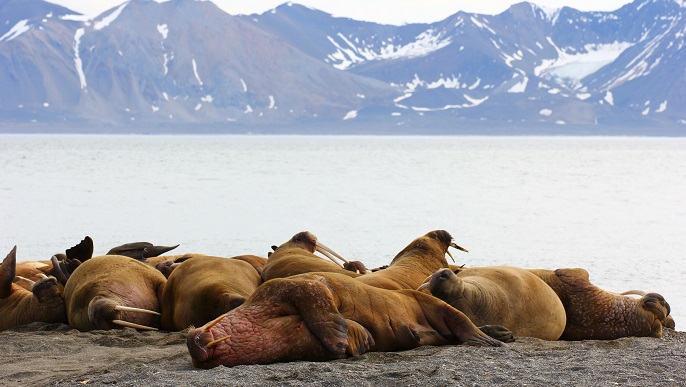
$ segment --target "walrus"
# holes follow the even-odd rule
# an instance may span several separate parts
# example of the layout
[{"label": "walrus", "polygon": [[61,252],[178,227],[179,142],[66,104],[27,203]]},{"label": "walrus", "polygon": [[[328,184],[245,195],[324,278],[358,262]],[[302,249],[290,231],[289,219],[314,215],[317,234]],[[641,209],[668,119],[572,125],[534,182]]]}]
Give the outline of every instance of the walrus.
[{"label": "walrus", "polygon": [[69,325],[81,331],[127,327],[152,330],[160,329],[160,302],[166,279],[160,272],[150,266],[129,257],[112,255],[106,255],[92,258],[79,266],[68,279],[64,293]]},{"label": "walrus", "polygon": [[435,296],[464,313],[477,325],[501,325],[506,327],[516,336],[536,337],[545,340],[558,340],[565,330],[566,316],[564,307],[557,295],[544,281],[526,269],[508,266],[464,268],[456,275],[451,269],[441,269],[432,274],[429,281],[422,285],[418,290],[428,289]]},{"label": "walrus", "polygon": [[19,282],[26,282],[32,287],[30,291],[14,283],[16,270],[16,253],[17,249],[15,245],[0,266],[0,331],[34,322],[67,323],[67,316],[63,298],[55,278],[44,275],[36,281],[24,278],[19,278]]},{"label": "walrus", "polygon": [[389,266],[381,270],[370,272],[356,279],[369,285],[387,289],[417,289],[425,280],[429,276],[439,269],[448,267],[448,263],[445,257],[449,246],[466,252],[467,250],[454,243],[451,235],[446,230],[434,230],[414,240],[394,257]]},{"label": "walrus", "polygon": [[63,276],[64,273],[70,273],[83,262],[91,258],[93,253],[93,240],[87,235],[81,242],[62,253],[54,254],[50,260],[26,261],[17,263],[16,276],[30,280],[31,281],[21,281],[17,284],[31,291],[31,282],[39,281],[46,276],[52,276],[58,279],[58,285],[61,292],[68,277]]},{"label": "walrus", "polygon": [[[308,231],[304,231],[294,235],[290,240],[277,247],[269,257],[261,275],[264,282],[265,281],[276,278],[283,278],[299,274],[310,272],[333,272],[343,274],[353,278],[362,275],[356,271],[348,270],[337,264],[334,258],[335,257],[347,262],[343,257],[317,240],[317,237]],[[315,251],[322,253],[334,262],[329,262],[314,254]]]},{"label": "walrus", "polygon": [[662,296],[656,293],[648,293],[640,298],[636,298],[628,295],[622,295],[604,290],[592,284],[589,280],[589,274],[585,269],[577,268],[564,268],[555,270],[535,269],[529,270],[550,286],[559,297],[566,311],[567,320],[564,332],[560,338],[564,340],[611,340],[623,337],[633,336],[640,337],[661,337],[663,323],[671,313],[669,305]]},{"label": "walrus", "polygon": [[241,259],[198,255],[185,261],[173,270],[168,278],[162,294],[162,308],[161,325],[164,330],[182,330],[190,326],[200,326],[241,305],[257,288],[262,283],[260,275],[254,266]]},{"label": "walrus", "polygon": [[[232,366],[244,364],[264,364],[299,360],[322,361],[360,355],[368,351],[395,351],[409,349],[424,345],[465,344],[499,346],[503,344],[487,335],[478,328],[461,312],[433,296],[413,290],[387,290],[367,285],[343,274],[320,272],[270,280],[261,285],[243,305],[188,333],[187,344],[194,367],[209,369],[219,365]],[[498,326],[498,337],[511,340],[511,332]]]}]

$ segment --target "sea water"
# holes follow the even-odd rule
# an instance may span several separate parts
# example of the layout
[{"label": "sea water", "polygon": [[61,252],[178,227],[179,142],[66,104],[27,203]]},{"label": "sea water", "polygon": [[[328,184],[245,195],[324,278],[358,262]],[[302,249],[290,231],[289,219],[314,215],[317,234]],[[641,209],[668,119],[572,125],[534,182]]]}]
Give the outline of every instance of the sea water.
[{"label": "sea water", "polygon": [[589,271],[591,282],[615,293],[633,289],[659,292],[668,299],[679,330],[686,321],[686,138],[560,137],[268,136],[0,135],[0,254],[4,255],[17,244],[19,260],[40,260],[62,251],[89,235],[95,242],[95,254],[104,254],[112,247],[128,242],[147,241],[160,245],[182,244],[174,253],[202,253],[223,256],[250,254],[266,256],[271,246],[283,243],[298,231],[308,230],[346,258],[363,261],[368,267],[382,266],[414,239],[434,229],[446,229],[469,253],[452,251],[458,263],[470,266],[509,265],[531,268],[583,267]]}]

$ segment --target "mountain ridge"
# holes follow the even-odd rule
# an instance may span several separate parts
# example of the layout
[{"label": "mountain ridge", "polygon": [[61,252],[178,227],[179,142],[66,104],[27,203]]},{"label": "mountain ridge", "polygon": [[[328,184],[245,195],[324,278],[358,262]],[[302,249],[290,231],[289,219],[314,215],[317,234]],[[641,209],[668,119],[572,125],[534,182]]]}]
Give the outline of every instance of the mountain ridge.
[{"label": "mountain ridge", "polygon": [[551,11],[525,1],[496,16],[459,12],[434,23],[418,23],[395,26],[334,17],[324,12],[288,2],[262,14],[231,16],[209,1],[177,0],[162,2],[131,0],[88,21],[67,9],[39,0],[19,12],[12,0],[0,5],[0,21],[6,20],[0,32],[0,89],[14,91],[0,94],[0,126],[4,132],[13,128],[80,127],[116,131],[165,130],[193,131],[202,127],[215,131],[298,132],[401,132],[477,133],[490,125],[507,132],[683,134],[686,128],[686,84],[684,44],[686,8],[681,0],[637,0],[611,12],[583,12],[567,7]]}]

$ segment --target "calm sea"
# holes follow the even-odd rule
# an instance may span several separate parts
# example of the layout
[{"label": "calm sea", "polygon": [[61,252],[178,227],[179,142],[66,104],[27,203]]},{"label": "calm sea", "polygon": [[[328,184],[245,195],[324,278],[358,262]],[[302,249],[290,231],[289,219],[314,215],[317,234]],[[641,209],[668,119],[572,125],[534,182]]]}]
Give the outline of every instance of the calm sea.
[{"label": "calm sea", "polygon": [[114,246],[133,241],[149,241],[161,245],[181,244],[177,253],[194,252],[226,256],[249,254],[267,255],[271,245],[280,244],[302,229],[312,231],[321,241],[348,258],[361,260],[371,267],[385,264],[412,240],[434,229],[447,229],[470,253],[453,253],[459,263],[470,265],[510,265],[534,268],[586,267],[592,282],[610,291],[637,289],[662,293],[671,305],[678,330],[686,320],[686,138],[511,137],[226,136],[0,135],[0,252],[4,256],[16,243],[20,260],[45,259],[79,242],[86,234],[93,238],[97,255]]}]

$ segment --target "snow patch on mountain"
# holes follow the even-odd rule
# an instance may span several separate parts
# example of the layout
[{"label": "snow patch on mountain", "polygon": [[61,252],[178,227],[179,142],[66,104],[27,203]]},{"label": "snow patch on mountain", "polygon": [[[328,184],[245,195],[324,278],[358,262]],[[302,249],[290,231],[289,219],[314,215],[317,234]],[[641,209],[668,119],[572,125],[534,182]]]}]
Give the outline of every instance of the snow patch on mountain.
[{"label": "snow patch on mountain", "polygon": [[80,45],[80,41],[85,32],[84,28],[78,28],[75,33],[73,46],[74,52],[74,57],[75,67],[80,81],[80,85],[81,89],[87,89],[87,84],[85,74],[83,68],[83,63],[79,53]]},{"label": "snow patch on mountain", "polygon": [[167,24],[158,24],[157,27],[158,32],[162,35],[163,40],[166,40],[168,36],[168,32],[169,32]]},{"label": "snow patch on mountain", "polygon": [[334,62],[333,66],[338,69],[345,70],[359,63],[372,60],[388,60],[426,56],[447,46],[451,43],[450,37],[445,38],[443,33],[438,33],[432,29],[428,29],[415,37],[415,40],[405,45],[397,45],[389,43],[375,50],[373,46],[359,47],[349,39],[340,33],[335,36],[344,43],[339,43],[336,38],[329,36],[326,37],[337,50],[333,53],[328,55],[329,59]]},{"label": "snow patch on mountain", "polygon": [[548,38],[549,43],[558,51],[558,57],[553,59],[544,59],[541,64],[534,69],[535,75],[545,78],[557,80],[558,82],[566,84],[571,83],[578,85],[578,81],[595,72],[615,60],[627,49],[634,45],[629,42],[616,42],[608,44],[588,44],[584,46],[585,52],[568,53],[563,49],[558,48],[552,40]]},{"label": "snow patch on mountain", "polygon": [[128,4],[128,2],[125,2],[112,12],[104,17],[99,21],[95,22],[93,28],[96,30],[100,30],[108,26],[117,19],[123,10]]},{"label": "snow patch on mountain", "polygon": [[28,22],[28,20],[21,20],[16,24],[5,34],[0,38],[0,42],[5,41],[10,41],[16,38],[29,30],[31,26]]}]

